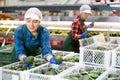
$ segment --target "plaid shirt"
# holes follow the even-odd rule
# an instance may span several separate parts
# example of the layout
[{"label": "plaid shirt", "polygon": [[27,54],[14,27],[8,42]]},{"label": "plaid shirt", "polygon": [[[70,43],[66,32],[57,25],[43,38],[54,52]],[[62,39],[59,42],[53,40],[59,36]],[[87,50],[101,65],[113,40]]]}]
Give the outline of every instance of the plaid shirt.
[{"label": "plaid shirt", "polygon": [[[17,57],[22,54],[27,52],[26,51],[26,50],[24,46],[25,44],[29,46],[29,45],[32,46],[30,45],[35,45],[39,42],[38,39],[38,34],[33,38],[32,39],[32,35],[28,29],[26,35],[26,37],[27,35],[26,40],[24,43],[23,37],[24,33],[23,34],[24,31],[23,30],[26,25],[25,23],[24,25],[20,26],[15,29],[14,35],[14,39],[16,51]],[[43,31],[40,31],[42,35],[41,34],[40,41],[40,46],[42,50],[41,52],[42,56],[44,56],[48,54],[51,54],[52,52],[50,42],[50,34],[48,30],[44,27],[43,26]],[[41,25],[40,27],[42,27]]]},{"label": "plaid shirt", "polygon": [[83,27],[82,26],[86,25],[84,24],[84,20],[82,21],[81,22],[80,18],[75,18],[73,21],[71,28],[71,32],[74,39],[76,39],[76,35],[75,37],[76,33],[78,35],[82,34]]}]

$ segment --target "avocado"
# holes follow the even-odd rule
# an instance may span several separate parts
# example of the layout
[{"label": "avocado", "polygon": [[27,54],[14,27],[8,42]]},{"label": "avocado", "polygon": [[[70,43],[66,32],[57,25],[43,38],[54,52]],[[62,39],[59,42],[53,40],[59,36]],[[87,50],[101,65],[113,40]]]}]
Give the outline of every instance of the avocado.
[{"label": "avocado", "polygon": [[102,50],[106,50],[106,48],[101,46],[99,46],[95,49]]},{"label": "avocado", "polygon": [[90,33],[89,32],[87,36],[88,38],[93,36],[92,35],[91,33]]},{"label": "avocado", "polygon": [[32,64],[34,60],[34,57],[33,56],[29,56],[29,58],[28,56],[25,62],[27,64]]},{"label": "avocado", "polygon": [[90,80],[89,76],[88,75],[84,75],[82,78],[82,80]]},{"label": "avocado", "polygon": [[59,55],[55,55],[55,60],[58,64],[59,63],[64,59],[61,58],[63,57]]},{"label": "avocado", "polygon": [[120,75],[113,74],[109,74],[108,76],[109,78],[114,77],[118,77]]},{"label": "avocado", "polygon": [[89,73],[88,75],[94,79],[96,79],[99,75],[95,73]]}]

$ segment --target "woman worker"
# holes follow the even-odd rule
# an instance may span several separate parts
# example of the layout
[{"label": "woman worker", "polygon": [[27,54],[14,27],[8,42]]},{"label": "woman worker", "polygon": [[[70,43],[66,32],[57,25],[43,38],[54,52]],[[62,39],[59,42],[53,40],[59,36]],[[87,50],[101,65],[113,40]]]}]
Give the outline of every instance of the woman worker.
[{"label": "woman worker", "polygon": [[[50,42],[50,34],[48,30],[44,27],[40,25],[40,24],[42,20],[42,16],[41,11],[37,8],[29,8],[26,12],[24,18],[26,23],[20,26],[19,26],[15,29],[14,36],[15,47],[17,58],[21,61],[26,61],[29,57],[30,56],[35,56],[40,54],[48,61],[52,64],[60,64],[56,62],[54,57],[52,56],[52,52]],[[32,66],[32,64],[26,64],[26,66]],[[61,61],[60,63],[62,63]]]},{"label": "woman worker", "polygon": [[79,53],[79,41],[77,40],[84,38],[88,37],[87,36],[87,34],[86,29],[89,28],[93,27],[93,25],[89,24],[91,25],[86,26],[84,22],[85,22],[85,21],[91,13],[91,9],[89,5],[82,5],[80,8],[80,15],[76,18],[74,19],[72,24],[70,33],[67,37],[64,43],[64,50],[67,51],[73,51],[77,53]]}]

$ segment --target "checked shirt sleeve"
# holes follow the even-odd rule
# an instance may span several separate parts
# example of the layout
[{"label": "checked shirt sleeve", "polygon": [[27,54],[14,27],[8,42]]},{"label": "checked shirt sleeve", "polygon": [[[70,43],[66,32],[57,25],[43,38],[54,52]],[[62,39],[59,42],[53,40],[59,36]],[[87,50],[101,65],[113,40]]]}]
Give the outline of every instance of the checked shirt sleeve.
[{"label": "checked shirt sleeve", "polygon": [[80,24],[78,19],[74,19],[74,20],[71,27],[72,30],[71,30],[73,38],[75,39],[76,38],[76,34],[78,34],[78,29]]}]

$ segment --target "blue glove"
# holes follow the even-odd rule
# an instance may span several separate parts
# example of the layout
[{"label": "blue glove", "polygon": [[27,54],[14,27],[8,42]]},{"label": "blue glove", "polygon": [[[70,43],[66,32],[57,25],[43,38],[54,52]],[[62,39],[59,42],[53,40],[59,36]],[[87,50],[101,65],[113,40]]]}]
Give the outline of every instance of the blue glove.
[{"label": "blue glove", "polygon": [[50,60],[50,64],[62,64],[63,60],[62,61],[58,63],[56,62],[54,57],[53,56]]},{"label": "blue glove", "polygon": [[82,38],[86,38],[87,36],[87,32],[85,32],[81,34],[80,37]]},{"label": "blue glove", "polygon": [[[27,67],[32,67],[32,64],[27,64],[25,63],[24,66]],[[24,63],[26,61],[27,57],[25,56],[23,59]]]},{"label": "blue glove", "polygon": [[90,28],[94,27],[92,26],[94,25],[90,24],[87,26],[87,29]]},{"label": "blue glove", "polygon": [[24,64],[25,67],[32,67],[32,64]]}]

